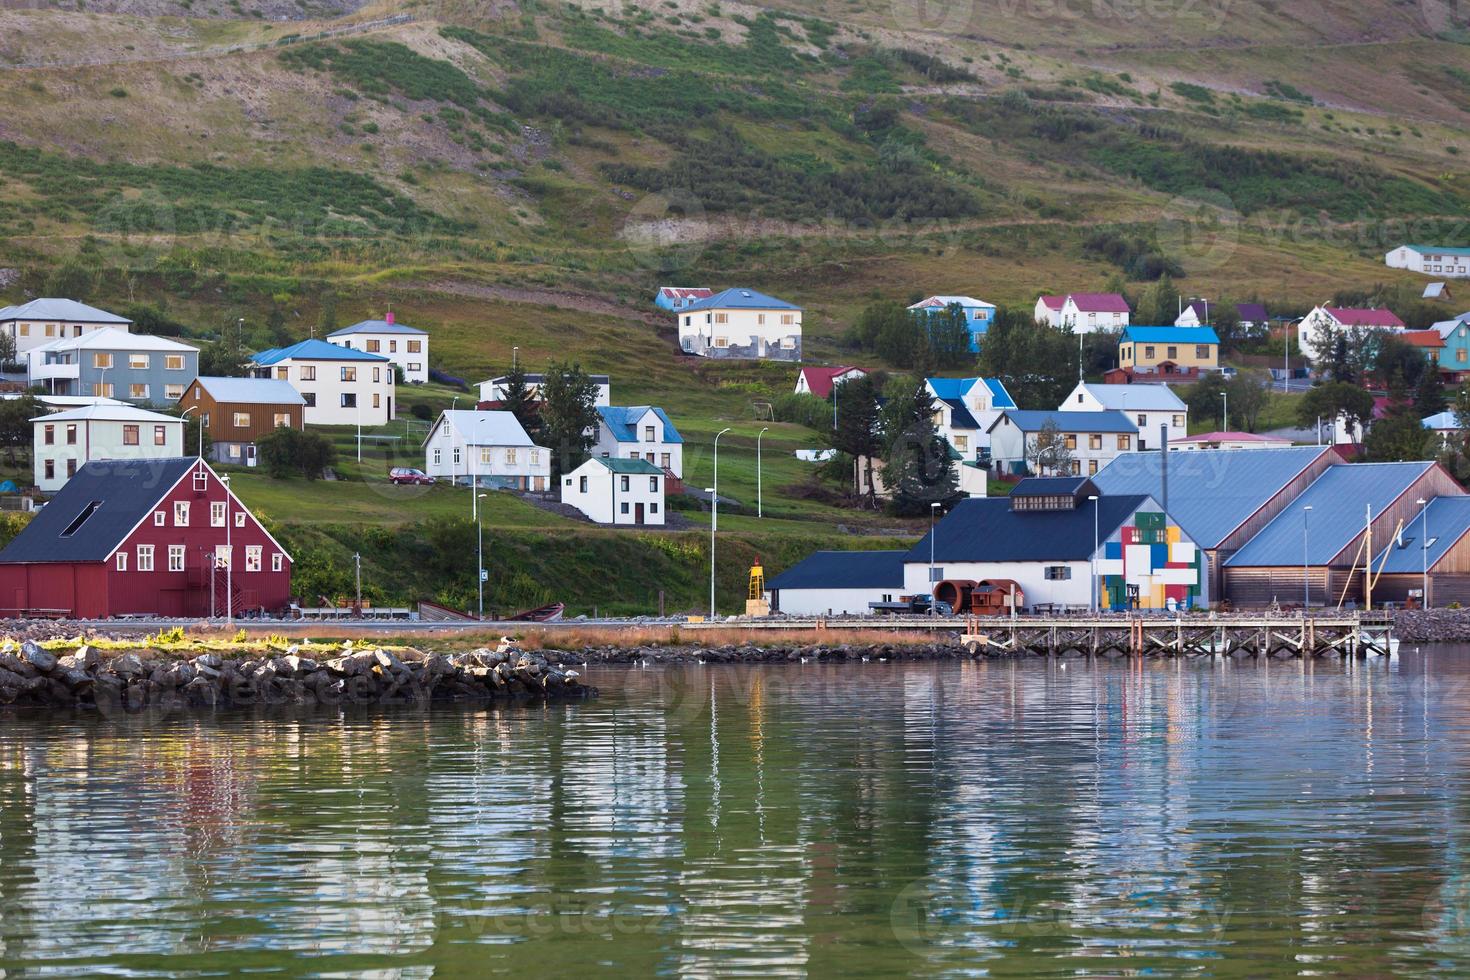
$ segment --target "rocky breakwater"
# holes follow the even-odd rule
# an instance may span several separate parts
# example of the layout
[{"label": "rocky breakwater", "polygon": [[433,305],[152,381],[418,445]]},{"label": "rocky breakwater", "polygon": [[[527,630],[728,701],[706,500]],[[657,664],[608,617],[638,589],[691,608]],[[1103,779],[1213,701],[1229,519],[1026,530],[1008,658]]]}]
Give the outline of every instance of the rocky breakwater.
[{"label": "rocky breakwater", "polygon": [[518,701],[545,700],[578,700],[596,696],[596,690],[580,683],[578,671],[567,669],[539,654],[513,649],[482,649],[455,655],[345,647],[329,651],[338,655],[313,659],[293,645],[278,655],[234,657],[215,652],[196,654],[150,651],[103,651],[89,645],[58,653],[29,640],[19,645],[9,640],[0,645],[0,705],[130,712],[157,709],[293,704],[344,705],[445,700]]},{"label": "rocky breakwater", "polygon": [[1395,613],[1393,626],[1394,636],[1402,643],[1418,644],[1433,643],[1470,643],[1470,609],[1447,609],[1400,610]]}]

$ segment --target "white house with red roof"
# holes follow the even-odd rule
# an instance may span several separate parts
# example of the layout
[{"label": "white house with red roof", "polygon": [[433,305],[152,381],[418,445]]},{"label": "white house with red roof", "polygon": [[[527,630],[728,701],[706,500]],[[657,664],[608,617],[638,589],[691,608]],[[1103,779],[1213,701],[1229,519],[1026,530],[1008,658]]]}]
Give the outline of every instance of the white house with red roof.
[{"label": "white house with red roof", "polygon": [[834,386],[866,376],[866,370],[853,366],[839,366],[835,367],[804,367],[799,373],[795,388],[795,394],[809,394],[825,400],[830,397]]},{"label": "white house with red roof", "polygon": [[1325,306],[1317,306],[1300,323],[1298,335],[1300,350],[1310,358],[1323,330],[1333,333],[1344,330],[1382,330],[1397,333],[1405,331],[1405,325],[1391,310],[1372,308],[1344,308]]},{"label": "white house with red roof", "polygon": [[655,304],[658,308],[670,311],[677,311],[693,303],[713,296],[713,290],[707,287],[684,287],[664,286],[659,288],[655,298]]},{"label": "white house with red roof", "polygon": [[1077,333],[1089,333],[1099,330],[1120,330],[1130,325],[1130,309],[1125,298],[1117,293],[1076,293],[1063,296],[1042,295],[1038,300],[1035,312],[1036,320],[1058,328],[1070,328]]}]

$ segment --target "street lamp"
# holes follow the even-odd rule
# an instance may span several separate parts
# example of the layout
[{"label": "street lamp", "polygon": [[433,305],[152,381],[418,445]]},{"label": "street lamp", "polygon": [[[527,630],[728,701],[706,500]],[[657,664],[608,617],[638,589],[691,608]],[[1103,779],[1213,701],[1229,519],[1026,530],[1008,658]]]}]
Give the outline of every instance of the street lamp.
[{"label": "street lamp", "polygon": [[763,517],[762,492],[761,455],[761,441],[764,433],[770,427],[763,427],[758,434],[757,441],[757,489],[758,511],[758,518]]},{"label": "street lamp", "polygon": [[1222,390],[1220,393],[1223,403],[1222,412],[1222,432],[1229,431],[1228,406],[1228,392]]},{"label": "street lamp", "polygon": [[233,497],[230,486],[232,478],[228,475],[222,475],[220,479],[226,491],[225,509],[226,541],[226,562],[227,624],[233,622],[233,591],[232,584],[233,562],[232,536],[233,518],[230,503]]},{"label": "street lamp", "polygon": [[[477,558],[478,618],[483,622],[483,600],[484,582],[486,577],[483,559],[483,523],[482,516],[477,509],[476,517],[477,533]],[[477,494],[477,497],[485,497],[487,494]]]},{"label": "street lamp", "polygon": [[717,505],[718,499],[715,486],[705,489],[710,494],[711,504],[711,544],[710,567],[710,609],[709,617],[712,622],[715,617],[715,554],[716,542],[715,531],[717,524]]},{"label": "street lamp", "polygon": [[931,546],[930,550],[929,573],[930,596],[929,611],[931,616],[936,614],[935,575],[935,541],[937,536],[935,524],[935,517],[941,506],[940,502],[931,502],[930,507],[931,528],[930,533]]},{"label": "street lamp", "polygon": [[1093,615],[1097,615],[1099,611],[1098,579],[1096,562],[1097,558],[1097,552],[1100,547],[1099,538],[1100,534],[1099,515],[1100,501],[1098,495],[1092,494],[1087,498],[1093,503],[1094,519],[1094,549],[1090,562],[1090,598]]},{"label": "street lamp", "polygon": [[[1291,332],[1291,325],[1296,324],[1301,324],[1307,317],[1301,317],[1287,321],[1284,328],[1284,352],[1283,392],[1288,392],[1290,384],[1290,368],[1289,363]],[[1300,326],[1298,332],[1298,346],[1300,351]]]},{"label": "street lamp", "polygon": [[[199,421],[198,441],[199,445],[198,456],[202,460],[202,448],[203,424],[202,417]],[[180,416],[181,419],[186,418],[190,412],[195,411],[199,406],[195,405],[185,409]]]},{"label": "street lamp", "polygon": [[1304,578],[1303,585],[1304,594],[1303,605],[1303,617],[1305,617],[1307,608],[1309,604],[1309,562],[1308,529],[1308,516],[1312,509],[1312,505],[1304,505],[1303,510],[1303,574]]},{"label": "street lamp", "polygon": [[518,361],[518,346],[513,346],[513,358],[512,369],[513,373],[517,369]]},{"label": "street lamp", "polygon": [[1422,557],[1421,608],[1428,608],[1428,600],[1429,596],[1428,589],[1427,566],[1428,545],[1427,524],[1427,501],[1423,498],[1419,498],[1416,502],[1421,508],[1421,553]]}]

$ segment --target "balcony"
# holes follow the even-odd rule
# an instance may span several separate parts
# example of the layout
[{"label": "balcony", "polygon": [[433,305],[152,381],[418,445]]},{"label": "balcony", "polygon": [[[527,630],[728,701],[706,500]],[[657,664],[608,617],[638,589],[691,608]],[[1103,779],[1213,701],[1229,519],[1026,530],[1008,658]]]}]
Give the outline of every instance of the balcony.
[{"label": "balcony", "polygon": [[32,383],[36,383],[53,380],[78,380],[80,365],[76,363],[53,362],[47,363],[37,363],[33,361],[30,367],[30,379]]}]

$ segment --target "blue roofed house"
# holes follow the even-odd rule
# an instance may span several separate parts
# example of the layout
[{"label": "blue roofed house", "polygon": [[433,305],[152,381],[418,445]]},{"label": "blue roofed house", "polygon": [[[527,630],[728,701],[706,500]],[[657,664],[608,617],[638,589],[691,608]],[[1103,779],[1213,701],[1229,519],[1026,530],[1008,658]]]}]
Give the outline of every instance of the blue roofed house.
[{"label": "blue roofed house", "polygon": [[962,313],[970,333],[970,343],[969,348],[972,353],[979,353],[982,342],[996,313],[995,305],[973,297],[958,295],[938,295],[927,297],[909,306],[909,310],[916,313],[923,313],[932,316],[942,313],[953,307],[958,307]]},{"label": "blue roofed house", "polygon": [[1167,512],[1204,551],[1207,564],[1210,595],[1220,597],[1222,590],[1221,564],[1283,510],[1331,465],[1344,462],[1340,454],[1332,447],[1310,446],[1266,449],[1210,449],[1170,454],[1166,462],[1160,452],[1121,454],[1093,479],[1108,494],[1148,494],[1167,504]]},{"label": "blue roofed house", "polygon": [[394,313],[389,311],[382,320],[365,320],[333,332],[327,338],[329,342],[342,346],[384,356],[402,370],[404,381],[413,384],[426,383],[429,379],[429,334],[425,331],[396,321]]},{"label": "blue roofed house", "polygon": [[[1224,562],[1224,594],[1234,605],[1259,607],[1275,603],[1300,605],[1309,589],[1309,605],[1336,605],[1341,597],[1360,605],[1365,599],[1365,554],[1377,555],[1388,541],[1419,512],[1418,500],[1464,495],[1464,491],[1438,463],[1428,462],[1340,464],[1327,468],[1311,485]],[[1364,546],[1371,525],[1371,547]]]},{"label": "blue roofed house", "polygon": [[897,601],[904,588],[904,569],[905,551],[818,551],[765,582],[766,595],[771,611],[796,616],[839,615],[864,615],[870,613],[869,602]]},{"label": "blue roofed house", "polygon": [[972,377],[968,378],[926,378],[926,388],[934,399],[936,409],[935,422],[940,434],[962,458],[973,461],[979,459],[990,444],[987,429],[1003,411],[1017,408],[1016,404],[999,379]]},{"label": "blue roofed house", "polygon": [[1019,482],[1008,497],[962,500],[904,558],[904,594],[929,592],[963,610],[986,583],[1012,582],[1019,586],[1029,608],[1087,610],[1095,600],[1101,608],[1187,608],[1208,605],[1209,595],[1201,549],[1150,494],[1107,494],[1088,478],[1030,478]]},{"label": "blue roofed house", "polygon": [[1470,496],[1440,496],[1430,500],[1405,522],[1397,535],[1386,541],[1374,560],[1374,597],[1376,602],[1406,602],[1413,596],[1425,605],[1443,607],[1455,603],[1470,607]]},{"label": "blue roofed house", "polygon": [[594,456],[615,459],[642,459],[656,466],[682,481],[682,438],[663,409],[651,406],[600,406],[597,438],[591,451]]},{"label": "blue roofed house", "polygon": [[[1120,411],[1065,412],[1022,410],[1006,410],[988,427],[991,443],[992,466],[1004,473],[1046,476],[1074,475],[1090,476],[1098,472],[1120,454],[1136,451],[1138,433],[1137,425]],[[1037,461],[1034,457],[1039,438],[1049,425],[1055,428],[1070,458],[1063,462]]]},{"label": "blue roofed house", "polygon": [[1122,332],[1119,342],[1119,370],[1126,375],[1144,380],[1189,380],[1219,369],[1219,339],[1214,330],[1206,326],[1187,327],[1171,326],[1128,326]]},{"label": "blue roofed house", "polygon": [[671,312],[680,310],[693,303],[713,296],[713,291],[706,287],[685,287],[663,286],[658,289],[655,298],[655,307]]},{"label": "blue roofed house", "polygon": [[273,348],[253,354],[247,367],[250,376],[286,381],[300,393],[305,403],[303,424],[381,426],[394,418],[395,375],[392,363],[384,356],[341,346],[319,339],[310,339],[282,348]]},{"label": "blue roofed house", "polygon": [[795,305],[748,288],[730,288],[712,296],[689,303],[676,313],[680,349],[687,354],[716,358],[768,359],[800,362],[802,354],[802,309]]}]

